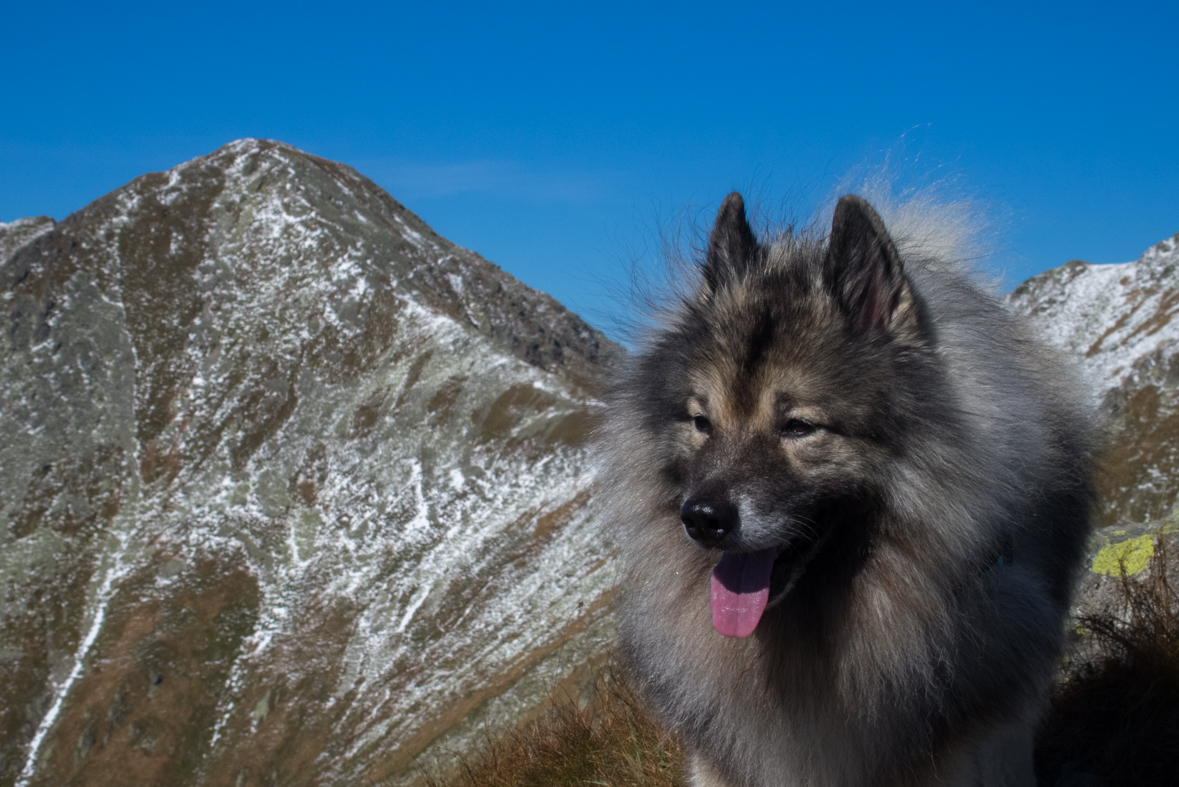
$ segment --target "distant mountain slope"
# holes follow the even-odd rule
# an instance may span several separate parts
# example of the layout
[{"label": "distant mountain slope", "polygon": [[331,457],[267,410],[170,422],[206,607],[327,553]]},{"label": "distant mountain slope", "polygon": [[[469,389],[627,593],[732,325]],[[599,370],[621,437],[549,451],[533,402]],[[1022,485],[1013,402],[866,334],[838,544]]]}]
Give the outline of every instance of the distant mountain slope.
[{"label": "distant mountain slope", "polygon": [[0,348],[0,784],[336,785],[403,774],[417,756],[464,745],[485,724],[524,716],[550,685],[603,649],[612,635],[606,609],[615,582],[596,508],[589,501],[585,447],[601,366],[618,348],[548,296],[530,289],[481,258],[441,238],[412,213],[352,169],[271,141],[243,140],[163,173],[146,174],[62,221],[31,219],[0,226],[0,284],[7,321]]},{"label": "distant mountain slope", "polygon": [[1179,234],[1150,247],[1136,262],[1112,265],[1094,265],[1077,260],[1032,278],[1020,285],[1009,297],[1014,308],[1030,317],[1052,342],[1077,358],[1100,399],[1102,412],[1107,416],[1110,440],[1105,452],[1099,486],[1101,505],[1099,526],[1164,519],[1171,513],[1179,493],[1179,319]]}]

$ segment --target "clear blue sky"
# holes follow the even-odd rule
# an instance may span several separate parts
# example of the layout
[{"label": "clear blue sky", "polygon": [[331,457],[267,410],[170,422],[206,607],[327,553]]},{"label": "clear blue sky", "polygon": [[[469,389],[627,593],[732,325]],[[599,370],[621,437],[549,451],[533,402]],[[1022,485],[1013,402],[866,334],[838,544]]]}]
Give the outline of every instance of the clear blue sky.
[{"label": "clear blue sky", "polygon": [[729,189],[749,190],[775,208],[787,198],[801,214],[826,198],[848,172],[888,162],[901,184],[943,179],[988,204],[999,219],[998,253],[985,262],[1009,283],[1074,258],[1105,263],[1134,259],[1148,246],[1179,230],[1179,2],[1126,4],[864,3],[554,3],[531,5],[414,3],[254,4],[13,4],[0,23],[0,58],[7,96],[0,117],[0,222],[38,213],[60,218],[144,172],[164,169],[245,136],[277,138],[321,156],[349,163],[380,184],[441,232],[609,329],[611,287],[625,282],[630,258],[654,250],[658,229],[688,207],[706,220]]}]

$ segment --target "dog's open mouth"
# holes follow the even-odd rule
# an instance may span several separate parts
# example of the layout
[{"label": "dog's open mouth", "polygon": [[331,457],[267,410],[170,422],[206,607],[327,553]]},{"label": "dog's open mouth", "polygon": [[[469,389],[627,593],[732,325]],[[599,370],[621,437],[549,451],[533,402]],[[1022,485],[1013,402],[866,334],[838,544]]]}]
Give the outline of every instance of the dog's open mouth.
[{"label": "dog's open mouth", "polygon": [[720,634],[730,637],[747,637],[754,631],[768,605],[780,601],[791,589],[797,577],[803,551],[794,547],[784,549],[773,548],[750,553],[724,553],[712,574],[711,589],[711,604],[714,627]]}]

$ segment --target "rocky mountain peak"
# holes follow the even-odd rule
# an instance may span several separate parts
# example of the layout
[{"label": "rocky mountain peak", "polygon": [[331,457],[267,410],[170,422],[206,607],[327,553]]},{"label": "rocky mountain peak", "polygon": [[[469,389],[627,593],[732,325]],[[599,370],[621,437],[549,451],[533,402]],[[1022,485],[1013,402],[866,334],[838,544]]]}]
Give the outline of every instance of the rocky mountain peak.
[{"label": "rocky mountain peak", "polygon": [[100,783],[116,769],[141,784],[331,784],[404,775],[411,764],[479,734],[484,725],[519,718],[609,639],[610,551],[590,497],[587,452],[599,366],[618,348],[559,304],[435,233],[410,211],[351,169],[270,140],[242,140],[164,172],[145,175],[61,220],[20,220],[1,227],[0,291],[8,326],[0,337],[0,666],[0,785]]},{"label": "rocky mountain peak", "polygon": [[[586,383],[593,381],[596,366],[616,350],[613,344],[546,294],[527,287],[491,263],[437,235],[427,224],[373,183],[345,165],[310,155],[289,145],[269,140],[243,139],[165,172],[145,175],[65,219],[59,228],[46,227],[43,220],[20,219],[47,236],[22,256],[56,267],[86,266],[88,254],[63,254],[53,238],[126,212],[150,224],[149,237],[123,240],[132,258],[161,253],[163,243],[183,252],[183,259],[169,252],[168,280],[159,282],[176,299],[183,278],[209,286],[207,250],[210,243],[246,244],[260,256],[236,260],[236,266],[253,269],[252,278],[265,277],[282,262],[304,272],[311,258],[328,267],[316,272],[350,277],[350,264],[427,307],[477,330],[513,355],[537,367]],[[293,271],[287,274],[287,284],[310,285]],[[101,239],[89,237],[83,248],[100,250]],[[19,258],[9,268],[24,272]]]}]

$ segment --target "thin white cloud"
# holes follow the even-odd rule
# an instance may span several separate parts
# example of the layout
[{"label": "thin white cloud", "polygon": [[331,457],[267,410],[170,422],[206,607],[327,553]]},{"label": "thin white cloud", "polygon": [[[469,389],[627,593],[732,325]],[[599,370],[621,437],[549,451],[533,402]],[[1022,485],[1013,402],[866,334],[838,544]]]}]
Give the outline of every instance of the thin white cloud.
[{"label": "thin white cloud", "polygon": [[577,202],[598,199],[608,192],[610,184],[617,177],[612,173],[551,172],[538,170],[516,161],[494,160],[438,164],[424,164],[382,161],[359,162],[357,169],[375,176],[387,188],[401,199],[425,199],[475,193],[494,193],[507,197],[564,202]]}]

